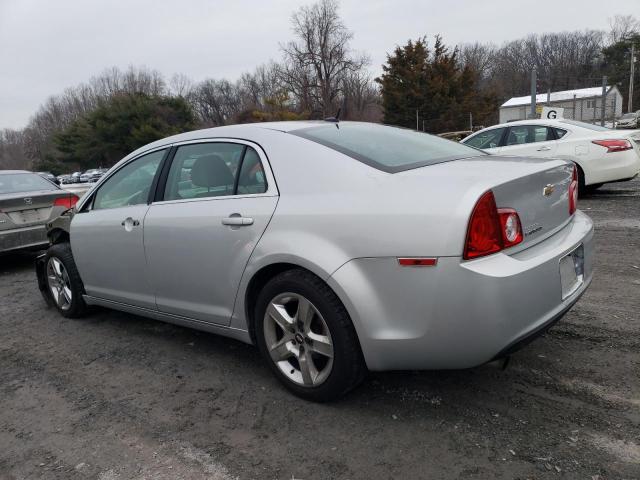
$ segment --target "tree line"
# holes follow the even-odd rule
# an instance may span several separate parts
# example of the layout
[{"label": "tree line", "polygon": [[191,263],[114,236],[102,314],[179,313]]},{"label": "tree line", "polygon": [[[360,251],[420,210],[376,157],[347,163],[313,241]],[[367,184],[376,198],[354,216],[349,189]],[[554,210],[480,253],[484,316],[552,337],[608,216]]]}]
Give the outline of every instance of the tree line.
[{"label": "tree line", "polygon": [[208,78],[196,83],[181,73],[167,79],[159,71],[131,66],[125,70],[114,68],[48,99],[31,118],[24,130],[0,130],[0,168],[27,168],[51,170],[55,173],[99,166],[108,167],[132,150],[146,143],[181,131],[238,123],[280,120],[319,119],[335,115],[339,108],[341,119],[373,121],[421,129],[434,133],[468,128],[470,123],[489,125],[497,120],[497,108],[504,99],[528,93],[530,70],[536,68],[545,88],[555,90],[597,85],[602,74],[628,88],[628,47],[633,41],[640,52],[640,30],[637,19],[630,16],[613,18],[609,32],[591,31],[536,35],[508,42],[499,47],[479,43],[448,47],[441,36],[413,39],[389,53],[379,78],[372,78],[368,56],[349,47],[353,34],[340,18],[338,0],[322,0],[300,8],[291,16],[293,39],[280,45],[281,58],[259,66],[236,80]]}]

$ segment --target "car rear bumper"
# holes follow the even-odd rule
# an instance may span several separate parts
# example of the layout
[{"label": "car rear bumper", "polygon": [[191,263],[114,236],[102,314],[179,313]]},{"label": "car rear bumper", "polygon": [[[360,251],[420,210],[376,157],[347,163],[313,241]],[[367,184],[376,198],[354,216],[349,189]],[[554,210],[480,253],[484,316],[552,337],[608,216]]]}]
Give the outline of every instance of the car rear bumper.
[{"label": "car rear bumper", "polygon": [[49,244],[46,232],[45,225],[38,225],[24,228],[0,231],[0,252],[4,252],[13,250],[37,247]]},{"label": "car rear bumper", "polygon": [[633,149],[620,152],[616,152],[603,154],[602,158],[599,158],[593,161],[589,174],[585,180],[587,185],[594,184],[621,181],[637,176],[640,172],[640,147],[634,145]]},{"label": "car rear bumper", "polygon": [[[587,216],[578,211],[564,228],[538,244],[514,254],[500,253],[472,261],[462,261],[460,257],[440,257],[435,267],[400,267],[395,257],[355,259],[345,264],[330,277],[329,283],[343,301],[353,320],[368,367],[372,370],[465,368],[479,365],[510,352],[541,332],[570,309],[591,283],[593,264],[593,224]],[[581,245],[584,253],[584,273],[582,283],[563,300],[560,273],[560,260]]]}]

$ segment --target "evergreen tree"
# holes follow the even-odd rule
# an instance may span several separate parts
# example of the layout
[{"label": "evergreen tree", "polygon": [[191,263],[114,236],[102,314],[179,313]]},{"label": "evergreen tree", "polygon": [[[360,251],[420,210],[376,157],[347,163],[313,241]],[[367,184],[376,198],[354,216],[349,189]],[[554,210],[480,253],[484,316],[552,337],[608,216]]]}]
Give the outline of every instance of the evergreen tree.
[{"label": "evergreen tree", "polygon": [[457,48],[450,52],[440,37],[436,36],[432,52],[428,47],[426,36],[414,41],[410,40],[405,46],[396,48],[393,54],[387,56],[387,64],[383,66],[383,74],[375,80],[380,84],[385,123],[413,128],[416,126],[416,110],[418,114],[418,126],[420,130],[424,120],[425,130],[435,133],[468,128],[470,112],[473,116],[476,122],[482,122],[495,112],[497,105],[494,95],[481,92],[476,83],[476,74],[469,66],[460,67],[457,57]]},{"label": "evergreen tree", "polygon": [[[608,76],[608,84],[618,86],[623,96],[623,112],[627,112],[630,72],[630,57],[631,45],[635,44],[635,53],[636,57],[640,57],[640,34],[634,33],[622,39],[603,49],[603,63],[604,71]],[[640,74],[638,65],[636,65],[635,80],[634,78],[633,107],[634,111],[640,110]]]},{"label": "evergreen tree", "polygon": [[109,167],[132,151],[150,142],[194,128],[195,121],[191,106],[181,97],[170,97],[136,94],[117,94],[102,102],[92,111],[73,122],[65,129],[54,137],[54,142],[57,149],[56,160],[75,165],[81,168],[99,167]]}]

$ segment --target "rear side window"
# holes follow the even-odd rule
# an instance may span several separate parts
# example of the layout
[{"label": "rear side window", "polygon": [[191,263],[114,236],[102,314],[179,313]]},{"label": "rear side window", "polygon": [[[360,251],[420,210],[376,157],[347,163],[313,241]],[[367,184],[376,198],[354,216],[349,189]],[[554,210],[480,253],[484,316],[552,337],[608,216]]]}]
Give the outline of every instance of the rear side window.
[{"label": "rear side window", "polygon": [[218,142],[213,143],[203,143],[181,146],[177,150],[170,167],[164,194],[163,200],[175,200],[199,198],[206,198],[244,194],[264,193],[266,189],[266,182],[263,168],[257,153],[253,148],[241,144]]},{"label": "rear side window", "polygon": [[329,123],[325,125],[317,126],[291,131],[290,133],[326,146],[380,170],[392,173],[463,158],[482,156],[487,154],[462,144],[424,133],[401,128],[365,123]]},{"label": "rear side window", "polygon": [[506,144],[508,146],[541,142],[554,139],[552,130],[545,126],[527,125],[522,125],[518,126],[511,126],[509,132]]},{"label": "rear side window", "polygon": [[237,194],[256,194],[266,192],[266,183],[265,174],[259,157],[256,151],[252,148],[248,147],[246,151],[238,178]]},{"label": "rear side window", "polygon": [[497,128],[481,132],[463,142],[466,145],[481,149],[494,148],[500,146],[500,141],[505,130],[503,126],[502,128]]},{"label": "rear side window", "polygon": [[558,140],[566,135],[567,131],[559,128],[553,128],[554,131],[557,138]]}]

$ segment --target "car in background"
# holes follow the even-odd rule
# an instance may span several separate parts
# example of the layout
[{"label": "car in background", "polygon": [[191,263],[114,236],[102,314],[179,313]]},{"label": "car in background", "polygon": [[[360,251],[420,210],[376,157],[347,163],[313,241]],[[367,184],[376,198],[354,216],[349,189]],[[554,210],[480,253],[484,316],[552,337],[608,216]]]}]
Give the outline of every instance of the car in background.
[{"label": "car in background", "polygon": [[72,175],[70,174],[62,174],[57,177],[59,184],[69,184],[74,183],[73,180]]},{"label": "car in background", "polygon": [[80,171],[76,172],[72,172],[74,173],[70,174],[71,180],[72,181],[68,183],[80,183],[80,178],[82,174],[82,172],[78,172]]},{"label": "car in background", "polygon": [[564,159],[574,162],[578,167],[579,187],[580,191],[597,189],[605,183],[630,180],[640,174],[640,131],[618,131],[595,125],[567,119],[547,120],[534,119],[506,123],[493,126],[475,133],[463,139],[461,143],[494,154],[505,156],[520,156]]},{"label": "car in background", "polygon": [[575,164],[557,159],[496,157],[449,140],[406,129],[360,122],[311,121],[234,125],[180,134],[142,147],[116,165],[70,210],[50,224],[51,247],[36,262],[38,285],[46,300],[65,317],[81,317],[89,305],[99,305],[213,332],[256,344],[276,377],[295,394],[313,401],[327,401],[341,396],[362,381],[367,371],[467,368],[505,357],[545,331],[568,311],[592,281],[593,223],[577,208],[577,176]]},{"label": "car in background", "polygon": [[90,169],[83,173],[80,177],[80,183],[94,183],[98,181],[104,174],[104,169]]},{"label": "car in background", "polygon": [[57,185],[61,184],[60,183],[56,176],[54,175],[50,172],[35,172],[39,175],[45,178],[53,183]]},{"label": "car in background", "polygon": [[627,113],[625,114],[619,119],[615,122],[615,129],[638,129],[640,126],[639,121],[640,113],[640,109],[639,111]]},{"label": "car in background", "polygon": [[65,211],[73,207],[78,200],[77,196],[61,189],[56,185],[41,175],[32,172],[12,170],[0,170],[0,253],[20,249],[46,246],[48,242],[45,225]]}]

